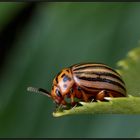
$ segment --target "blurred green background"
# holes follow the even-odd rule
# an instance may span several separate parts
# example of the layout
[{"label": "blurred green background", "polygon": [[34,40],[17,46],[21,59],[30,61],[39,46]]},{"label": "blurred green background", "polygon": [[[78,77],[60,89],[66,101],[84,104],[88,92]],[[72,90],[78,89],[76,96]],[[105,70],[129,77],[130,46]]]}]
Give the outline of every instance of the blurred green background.
[{"label": "blurred green background", "polygon": [[125,57],[126,53],[131,49],[137,46],[140,36],[140,3],[100,3],[85,3],[57,2],[49,3],[45,2],[35,3],[9,2],[5,3],[0,2],[0,6],[0,137],[32,137],[37,138],[41,137],[54,138],[74,138],[101,138],[140,137],[140,116],[132,115],[89,115],[66,116],[58,118],[55,118],[51,115],[55,108],[55,107],[51,100],[44,96],[37,94],[32,94],[27,92],[26,89],[29,86],[41,87],[49,90],[51,89],[52,81],[55,76],[62,68],[67,67],[75,63],[92,61],[95,62],[102,62],[107,64],[116,69],[116,62]]}]

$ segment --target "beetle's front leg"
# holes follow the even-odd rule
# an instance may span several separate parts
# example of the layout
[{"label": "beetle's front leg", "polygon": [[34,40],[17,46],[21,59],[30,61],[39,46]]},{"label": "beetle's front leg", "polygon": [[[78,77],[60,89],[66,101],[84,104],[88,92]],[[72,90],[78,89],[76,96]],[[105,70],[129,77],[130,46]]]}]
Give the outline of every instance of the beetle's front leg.
[{"label": "beetle's front leg", "polygon": [[60,104],[56,104],[56,107],[57,111],[64,110],[65,109],[69,109],[68,103],[63,99]]},{"label": "beetle's front leg", "polygon": [[88,98],[84,91],[79,87],[78,88],[79,93],[80,92],[83,97],[83,100],[86,102],[88,102]]},{"label": "beetle's front leg", "polygon": [[76,105],[77,104],[74,100],[75,96],[75,94],[72,88],[70,90],[70,99],[72,107]]}]

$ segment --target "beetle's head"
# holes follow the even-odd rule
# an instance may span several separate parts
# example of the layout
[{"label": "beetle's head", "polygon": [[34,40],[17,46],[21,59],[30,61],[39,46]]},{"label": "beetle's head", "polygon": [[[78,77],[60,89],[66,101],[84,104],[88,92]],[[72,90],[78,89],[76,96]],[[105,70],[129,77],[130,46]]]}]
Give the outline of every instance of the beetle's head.
[{"label": "beetle's head", "polygon": [[28,87],[27,91],[28,89],[28,91],[40,93],[45,95],[52,99],[57,105],[66,105],[66,101],[64,100],[65,96],[69,94],[72,87],[74,83],[74,82],[71,71],[70,72],[70,68],[66,68],[64,69],[60,72],[57,74],[58,75],[54,78],[53,83],[52,89],[50,94],[47,90],[40,88]]},{"label": "beetle's head", "polygon": [[30,87],[27,88],[27,91],[38,93],[42,94],[52,99],[56,105],[61,105],[59,104],[65,105],[66,103],[64,100],[59,88],[57,86],[53,85],[51,93],[50,93],[46,90],[42,88]]}]

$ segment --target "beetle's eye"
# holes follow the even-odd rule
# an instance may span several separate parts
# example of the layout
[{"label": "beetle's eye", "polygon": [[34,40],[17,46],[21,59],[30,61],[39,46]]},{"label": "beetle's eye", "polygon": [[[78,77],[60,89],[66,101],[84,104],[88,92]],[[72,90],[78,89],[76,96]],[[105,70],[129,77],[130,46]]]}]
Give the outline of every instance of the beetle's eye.
[{"label": "beetle's eye", "polygon": [[59,97],[63,97],[62,96],[59,90],[57,88],[56,91],[55,91],[57,96]]}]

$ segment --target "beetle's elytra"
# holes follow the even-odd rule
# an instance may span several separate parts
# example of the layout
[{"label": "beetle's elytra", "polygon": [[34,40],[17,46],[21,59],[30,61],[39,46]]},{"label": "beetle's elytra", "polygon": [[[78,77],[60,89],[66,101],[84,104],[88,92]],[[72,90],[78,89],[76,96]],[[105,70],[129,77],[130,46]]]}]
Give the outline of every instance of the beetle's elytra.
[{"label": "beetle's elytra", "polygon": [[58,73],[56,77],[54,78],[51,93],[50,93],[44,89],[40,88],[37,88],[29,87],[27,91],[38,92],[42,93],[53,99],[57,105],[67,105],[68,103],[67,99],[69,98],[70,100],[71,105],[73,105],[77,102],[75,100],[76,98],[81,101],[88,102],[92,100],[98,100],[103,101],[105,97],[123,97],[127,96],[126,94],[126,90],[124,81],[123,81],[121,76],[114,70],[108,66],[104,64],[100,63],[79,63],[81,64],[76,64],[71,66],[67,68],[62,69],[62,71]]}]

